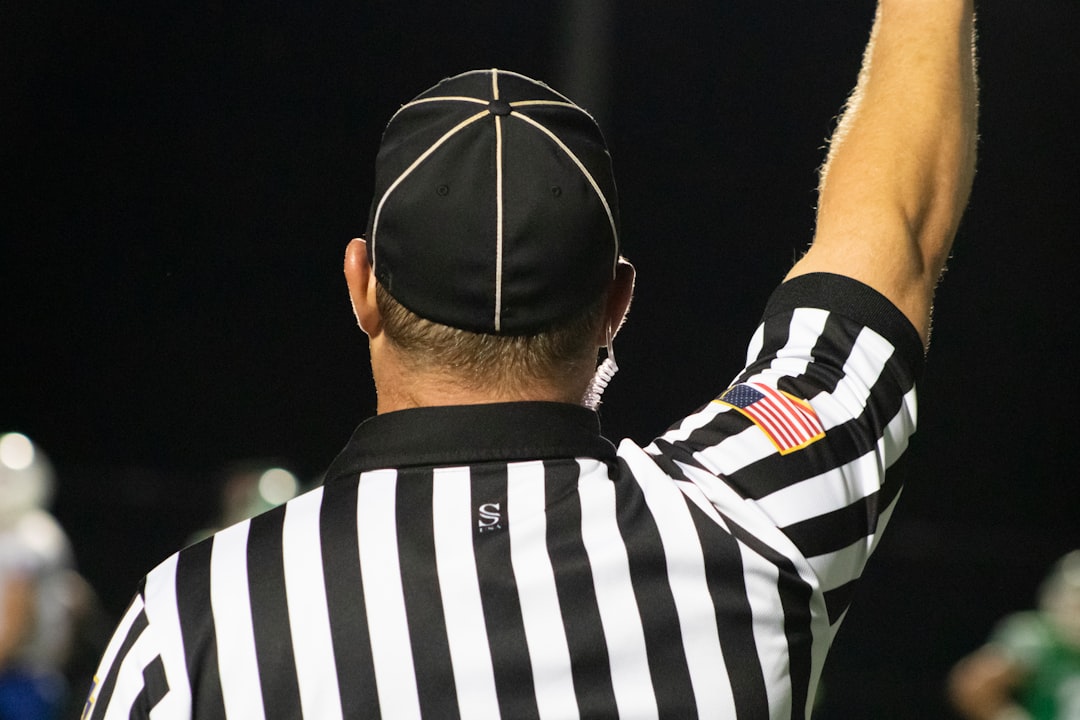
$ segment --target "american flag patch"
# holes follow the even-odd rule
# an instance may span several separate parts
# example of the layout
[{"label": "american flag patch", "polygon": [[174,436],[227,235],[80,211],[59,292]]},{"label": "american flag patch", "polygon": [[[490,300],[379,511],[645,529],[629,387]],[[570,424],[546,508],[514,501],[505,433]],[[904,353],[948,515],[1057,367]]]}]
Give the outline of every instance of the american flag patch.
[{"label": "american flag patch", "polygon": [[802,448],[824,437],[825,432],[820,420],[809,403],[772,387],[758,383],[743,383],[731,387],[718,398],[717,402],[731,406],[755,423],[769,438],[782,455]]}]

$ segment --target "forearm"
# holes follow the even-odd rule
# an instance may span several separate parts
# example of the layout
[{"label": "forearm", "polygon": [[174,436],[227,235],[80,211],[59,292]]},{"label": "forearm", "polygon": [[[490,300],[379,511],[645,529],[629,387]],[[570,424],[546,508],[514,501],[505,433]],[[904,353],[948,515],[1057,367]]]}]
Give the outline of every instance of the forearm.
[{"label": "forearm", "polygon": [[881,0],[857,87],[837,129],[823,173],[821,187],[823,219],[828,219],[827,204],[839,193],[852,191],[851,183],[858,182],[867,192],[893,198],[916,236],[925,239],[927,256],[947,254],[938,245],[952,236],[966,201],[974,170],[976,117],[972,0]]},{"label": "forearm", "polygon": [[948,253],[970,191],[975,166],[976,108],[972,0],[881,0],[857,84],[835,132],[821,178],[817,228],[810,265],[839,265],[839,271],[870,283],[895,301],[925,335],[928,329],[930,297]]}]

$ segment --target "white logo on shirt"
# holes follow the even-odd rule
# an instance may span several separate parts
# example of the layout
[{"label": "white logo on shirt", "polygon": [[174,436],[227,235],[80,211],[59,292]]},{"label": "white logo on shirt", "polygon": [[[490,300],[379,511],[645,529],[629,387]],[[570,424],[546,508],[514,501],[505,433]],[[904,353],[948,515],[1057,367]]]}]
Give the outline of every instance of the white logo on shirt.
[{"label": "white logo on shirt", "polygon": [[479,506],[478,531],[481,533],[490,532],[502,528],[501,521],[501,503],[486,503]]}]

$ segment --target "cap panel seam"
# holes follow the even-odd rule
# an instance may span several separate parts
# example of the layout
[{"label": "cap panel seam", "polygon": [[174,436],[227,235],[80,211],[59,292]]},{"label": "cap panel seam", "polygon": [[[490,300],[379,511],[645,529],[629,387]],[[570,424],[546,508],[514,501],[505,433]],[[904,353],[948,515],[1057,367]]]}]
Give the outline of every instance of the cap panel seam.
[{"label": "cap panel seam", "polygon": [[[577,106],[568,97],[554,88],[544,83],[515,72],[506,70],[492,69],[491,72],[500,74],[504,76],[516,78],[542,87],[547,91],[556,96],[562,98],[568,103]],[[471,74],[474,72],[486,72],[484,71],[471,71],[463,74]]]},{"label": "cap panel seam", "polygon": [[[496,332],[501,331],[501,315],[503,264],[504,221],[503,154],[502,118],[497,115],[495,117],[496,143],[496,201],[497,205],[496,214],[496,267],[494,309],[494,328]],[[494,100],[499,100],[498,75],[497,71],[492,71],[492,91]]]},{"label": "cap panel seam", "polygon": [[466,119],[447,132],[434,143],[391,183],[381,197],[377,207],[372,225],[371,236],[368,240],[371,244],[371,249],[373,265],[375,264],[377,244],[376,239],[381,212],[388,198],[405,179],[421,164],[442,145],[463,129],[483,118],[489,113],[485,110]]},{"label": "cap panel seam", "polygon": [[516,112],[511,112],[510,117],[515,117],[528,123],[545,134],[572,160],[587,180],[602,203],[610,225],[615,245],[615,250],[612,268],[612,276],[614,277],[618,263],[619,253],[619,240],[617,228],[613,213],[605,195],[592,174],[576,154],[555,134],[539,122],[522,113]]},{"label": "cap panel seam", "polygon": [[512,108],[537,107],[560,107],[574,110],[585,116],[590,120],[595,121],[593,117],[587,110],[572,102],[568,102],[535,99],[537,100],[523,100],[513,101],[509,103]]},{"label": "cap panel seam", "polygon": [[404,111],[418,105],[435,102],[447,102],[452,101],[463,102],[480,105],[487,105],[489,101],[469,96],[435,96],[433,97],[421,98],[413,100],[400,107],[391,117],[387,123],[387,127],[392,124],[397,117]]}]

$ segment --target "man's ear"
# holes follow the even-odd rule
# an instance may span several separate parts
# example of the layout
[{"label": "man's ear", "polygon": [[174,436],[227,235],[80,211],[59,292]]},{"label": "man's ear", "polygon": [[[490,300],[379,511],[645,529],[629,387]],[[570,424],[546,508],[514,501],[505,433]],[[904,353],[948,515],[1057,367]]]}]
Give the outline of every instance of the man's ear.
[{"label": "man's ear", "polygon": [[[606,313],[606,326],[602,331],[606,333],[609,327],[612,338],[621,327],[629,310],[633,295],[636,273],[634,266],[624,258],[620,257],[616,267],[616,271],[608,297]],[[601,342],[606,346],[607,340],[606,336]]]},{"label": "man's ear", "polygon": [[358,238],[350,241],[346,249],[344,264],[344,271],[354,314],[361,329],[371,338],[381,333],[381,320],[376,301],[376,281],[368,255],[366,242],[362,239]]}]

